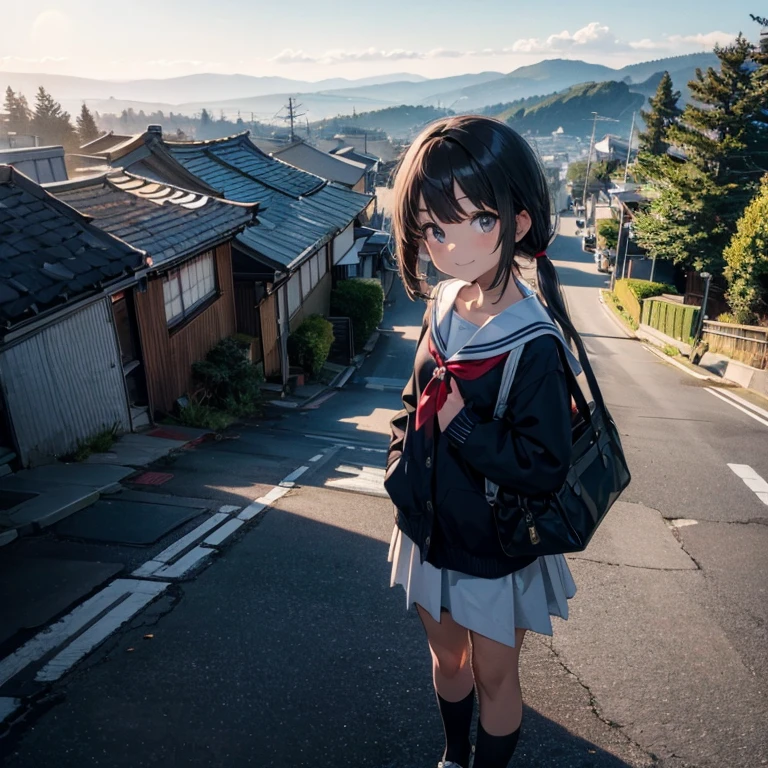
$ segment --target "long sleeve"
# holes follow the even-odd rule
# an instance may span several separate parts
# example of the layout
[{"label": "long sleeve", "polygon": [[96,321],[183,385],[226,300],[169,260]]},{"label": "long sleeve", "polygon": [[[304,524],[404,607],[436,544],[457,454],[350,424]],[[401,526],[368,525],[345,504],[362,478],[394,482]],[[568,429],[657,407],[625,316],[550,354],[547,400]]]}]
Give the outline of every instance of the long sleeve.
[{"label": "long sleeve", "polygon": [[469,405],[459,413],[446,430],[446,437],[469,465],[496,484],[529,495],[547,493],[560,488],[567,474],[571,456],[571,423],[570,400],[566,378],[554,339],[541,337],[528,344],[515,378],[504,418],[498,420],[482,421]]},{"label": "long sleeve", "polygon": [[[392,418],[390,423],[391,435],[386,465],[388,470],[401,456],[407,428],[408,417],[416,411],[418,399],[416,388],[416,375],[413,371],[403,391],[402,396],[403,409]],[[420,335],[416,346],[417,350],[427,331],[431,309],[428,305],[424,315]]]}]

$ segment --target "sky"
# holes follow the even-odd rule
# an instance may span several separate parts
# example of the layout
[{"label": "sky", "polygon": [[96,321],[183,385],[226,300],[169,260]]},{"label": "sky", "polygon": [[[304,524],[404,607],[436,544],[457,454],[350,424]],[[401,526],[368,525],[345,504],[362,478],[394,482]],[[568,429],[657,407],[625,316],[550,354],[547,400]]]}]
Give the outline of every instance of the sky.
[{"label": "sky", "polygon": [[741,30],[754,41],[760,32],[748,13],[768,14],[757,0],[645,0],[641,3],[571,2],[537,2],[513,0],[383,0],[374,4],[363,0],[292,0],[288,3],[254,0],[139,0],[121,4],[88,0],[0,0],[0,71],[37,72],[116,80],[171,77],[206,72],[277,76],[314,81],[333,77],[358,78],[406,71],[430,78],[491,70],[504,72],[548,58],[576,58],[619,68],[631,63],[708,50],[733,38]]}]

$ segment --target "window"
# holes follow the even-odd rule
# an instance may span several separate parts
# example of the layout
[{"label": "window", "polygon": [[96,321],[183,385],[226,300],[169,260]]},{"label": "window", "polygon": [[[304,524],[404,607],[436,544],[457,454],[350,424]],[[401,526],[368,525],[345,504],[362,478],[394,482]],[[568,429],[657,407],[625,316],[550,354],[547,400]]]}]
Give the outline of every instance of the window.
[{"label": "window", "polygon": [[166,319],[169,326],[174,325],[193,314],[198,308],[216,294],[215,264],[213,252],[207,252],[167,274],[163,285]]},{"label": "window", "polygon": [[294,273],[287,283],[288,315],[291,317],[297,312],[301,305],[301,294],[300,277],[299,273]]},{"label": "window", "polygon": [[313,288],[319,281],[319,264],[321,257],[324,258],[325,256],[324,251],[323,253],[319,253],[312,257],[310,264],[311,276]]},{"label": "window", "polygon": [[305,300],[314,286],[311,284],[310,265],[308,261],[302,264],[300,269],[301,275],[302,295]]}]

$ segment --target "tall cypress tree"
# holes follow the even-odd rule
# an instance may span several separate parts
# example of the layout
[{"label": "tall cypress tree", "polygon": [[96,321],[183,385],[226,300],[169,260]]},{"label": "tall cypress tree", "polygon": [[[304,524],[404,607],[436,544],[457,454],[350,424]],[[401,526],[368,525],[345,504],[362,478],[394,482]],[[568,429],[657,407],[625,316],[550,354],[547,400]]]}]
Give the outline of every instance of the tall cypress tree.
[{"label": "tall cypress tree", "polygon": [[99,137],[101,133],[92,114],[84,102],[81,109],[81,113],[76,119],[79,142],[81,146]]},{"label": "tall cypress tree", "polygon": [[73,148],[76,142],[75,131],[70,121],[70,115],[62,109],[60,104],[46,91],[44,87],[40,86],[36,98],[36,105],[32,126],[36,134],[41,137],[46,144],[61,145],[68,149]]},{"label": "tall cypress tree", "polygon": [[650,181],[653,198],[647,211],[636,218],[634,226],[638,241],[650,254],[700,269],[706,268],[719,273],[724,267],[723,252],[735,231],[737,222],[755,191],[768,162],[765,146],[768,139],[768,118],[764,112],[765,94],[760,67],[755,68],[756,48],[741,35],[729,46],[714,48],[721,65],[719,69],[697,70],[696,77],[689,85],[694,101],[686,107],[679,121],[669,127],[667,141],[684,152],[686,159],[681,162],[666,156],[641,155],[640,164],[643,172]]},{"label": "tall cypress tree", "polygon": [[665,70],[659,84],[655,95],[649,99],[650,111],[641,110],[641,115],[646,125],[646,131],[639,134],[640,142],[640,150],[654,155],[662,155],[666,152],[669,145],[666,141],[668,129],[672,126],[682,113],[678,106],[678,101],[681,95],[679,91],[674,91],[671,76]]},{"label": "tall cypress tree", "polygon": [[19,134],[28,134],[31,129],[32,114],[25,96],[20,93],[15,93],[9,85],[5,91],[4,109],[8,116],[7,131]]}]

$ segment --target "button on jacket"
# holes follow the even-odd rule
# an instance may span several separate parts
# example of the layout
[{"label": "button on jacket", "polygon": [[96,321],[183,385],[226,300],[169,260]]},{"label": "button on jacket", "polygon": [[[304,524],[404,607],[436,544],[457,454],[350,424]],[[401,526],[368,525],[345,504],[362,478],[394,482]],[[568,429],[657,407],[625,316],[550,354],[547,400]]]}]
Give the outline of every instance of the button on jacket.
[{"label": "button on jacket", "polygon": [[444,355],[441,333],[463,281],[441,282],[425,314],[412,375],[402,394],[404,409],[393,418],[385,486],[396,508],[396,524],[420,549],[422,562],[486,578],[497,578],[523,568],[536,558],[511,558],[503,552],[495,523],[493,509],[485,497],[485,477],[506,489],[527,496],[542,496],[558,490],[566,479],[571,455],[571,422],[570,399],[563,366],[564,360],[578,372],[578,366],[559,332],[535,294],[521,284],[526,296],[486,324],[451,360],[480,360],[497,356],[519,346],[524,346],[502,419],[493,418],[504,365],[503,361],[475,380],[451,378],[451,386],[458,386],[466,405],[443,434],[435,417],[416,430],[416,409],[423,392],[433,376],[437,364],[429,350],[429,336]]}]

